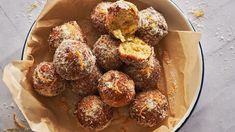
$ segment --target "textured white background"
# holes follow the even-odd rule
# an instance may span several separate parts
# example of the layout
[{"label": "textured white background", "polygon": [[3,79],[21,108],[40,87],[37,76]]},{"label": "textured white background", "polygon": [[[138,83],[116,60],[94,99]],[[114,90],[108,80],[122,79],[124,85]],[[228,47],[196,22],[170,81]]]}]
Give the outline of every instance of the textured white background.
[{"label": "textured white background", "polygon": [[[202,32],[203,36],[201,41],[204,52],[205,60],[205,76],[204,85],[199,102],[191,117],[190,118],[180,131],[185,132],[233,132],[235,128],[235,29],[235,0],[173,0],[183,11],[188,18],[190,19],[197,30]],[[20,59],[23,45],[29,29],[45,3],[45,0],[38,0],[38,7],[31,12],[29,12],[31,4],[35,2],[35,0],[0,0],[0,76],[2,76],[2,71],[5,65],[13,60]],[[11,113],[16,112],[19,117],[24,121],[23,116],[15,105],[8,90],[0,79],[0,132],[5,128],[10,128],[14,126]],[[197,9],[203,9],[205,12],[205,17],[198,19],[192,15],[191,11]]]}]

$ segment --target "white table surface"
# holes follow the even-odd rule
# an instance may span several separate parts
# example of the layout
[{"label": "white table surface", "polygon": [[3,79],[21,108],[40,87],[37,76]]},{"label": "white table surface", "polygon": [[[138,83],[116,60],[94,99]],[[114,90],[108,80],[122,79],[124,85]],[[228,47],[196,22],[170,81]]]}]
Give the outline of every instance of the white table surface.
[{"label": "white table surface", "polygon": [[[233,132],[235,128],[235,29],[235,0],[173,0],[183,11],[188,18],[192,21],[195,28],[203,34],[201,41],[204,53],[205,61],[205,77],[204,84],[200,99],[196,108],[190,118],[179,132]],[[0,74],[2,78],[3,69],[5,65],[13,60],[20,59],[23,45],[27,34],[33,22],[40,12],[46,0],[37,0],[39,6],[31,12],[29,12],[31,4],[35,2],[35,0],[0,0]],[[5,128],[9,128],[14,127],[12,116],[12,112],[16,112],[18,117],[25,122],[23,116],[14,103],[7,88],[1,78],[0,83],[0,132]],[[190,12],[194,9],[203,9],[205,12],[205,18],[196,19]]]}]

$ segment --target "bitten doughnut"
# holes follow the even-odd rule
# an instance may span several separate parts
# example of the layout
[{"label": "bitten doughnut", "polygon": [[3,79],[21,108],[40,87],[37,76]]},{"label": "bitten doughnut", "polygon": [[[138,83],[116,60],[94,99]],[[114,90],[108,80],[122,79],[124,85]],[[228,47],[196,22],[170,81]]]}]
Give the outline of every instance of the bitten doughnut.
[{"label": "bitten doughnut", "polygon": [[118,51],[118,47],[120,43],[120,41],[115,39],[108,35],[102,35],[97,41],[94,46],[93,51],[93,52],[97,59],[97,63],[104,69],[108,71],[109,70],[114,70],[119,69],[119,68],[122,64],[122,62],[119,57]]},{"label": "bitten doughnut", "polygon": [[72,91],[77,94],[81,96],[85,96],[93,94],[95,94],[97,90],[98,82],[99,79],[102,75],[99,69],[95,66],[92,72],[88,75],[84,77],[77,79],[79,80],[70,81],[70,84],[72,88]]},{"label": "bitten doughnut", "polygon": [[155,56],[153,48],[152,50],[152,54],[149,60],[146,65],[140,67],[138,66],[133,66],[129,65],[124,67],[124,72],[130,76],[134,81],[137,88],[141,90],[157,89],[157,82],[160,77],[161,70],[161,66],[160,66],[159,62]]},{"label": "bitten doughnut", "polygon": [[53,63],[54,63],[57,73],[63,78],[67,80],[76,80],[85,76],[92,72],[93,69],[95,65],[96,60],[92,53],[90,49],[86,44],[79,41],[69,40],[64,40],[57,49],[54,55]]},{"label": "bitten doughnut", "polygon": [[163,37],[167,35],[168,31],[168,26],[165,19],[161,13],[157,12],[154,8],[150,7],[148,8],[143,10],[139,12],[139,18],[140,18],[138,31],[136,32],[137,36],[141,38],[144,41],[150,45],[155,46]]},{"label": "bitten doughnut", "polygon": [[163,121],[168,115],[168,102],[166,97],[161,93],[157,90],[152,90],[154,91],[149,91],[141,93],[135,98],[129,109],[129,112],[131,119],[135,120],[139,124],[143,126],[145,126],[152,127],[157,125]]},{"label": "bitten doughnut", "polygon": [[101,130],[108,126],[113,116],[113,111],[111,107],[106,104],[102,102],[98,96],[88,96],[84,98],[77,104],[75,112],[75,116],[77,117],[79,123],[85,128],[99,130]]},{"label": "bitten doughnut", "polygon": [[120,57],[121,60],[127,64],[136,65],[144,65],[149,59],[152,53],[151,47],[143,41],[140,39],[136,37],[132,38],[130,38],[125,42],[121,43],[118,49]]},{"label": "bitten doughnut", "polygon": [[64,40],[68,39],[75,40],[83,42],[87,41],[85,39],[85,37],[80,27],[77,23],[76,21],[71,21],[66,23],[65,23],[62,25],[54,27],[51,32],[49,36],[48,43],[49,41],[49,47],[51,51],[55,51],[61,43]]},{"label": "bitten doughnut", "polygon": [[44,96],[55,96],[61,93],[65,90],[66,85],[66,81],[59,76],[56,72],[53,63],[49,62],[40,62],[42,63],[38,64],[34,71],[33,76],[33,87],[36,92]]},{"label": "bitten doughnut", "polygon": [[102,100],[107,104],[113,107],[120,107],[128,105],[133,99],[135,95],[135,89],[133,80],[131,80],[131,78],[125,74],[121,72],[112,70],[107,72],[100,78],[98,86],[98,90]]},{"label": "bitten doughnut", "polygon": [[102,2],[98,4],[93,10],[91,14],[91,20],[95,28],[97,28],[99,32],[103,33],[107,33],[108,32],[105,27],[106,17],[108,13],[108,9],[111,5],[111,2]]},{"label": "bitten doughnut", "polygon": [[138,27],[139,20],[138,11],[137,7],[133,4],[129,2],[121,0],[120,0],[111,4],[111,7],[108,8],[108,13],[106,17],[106,27],[110,33],[112,33],[114,36],[122,41],[125,41],[125,37],[133,34],[137,31]]}]

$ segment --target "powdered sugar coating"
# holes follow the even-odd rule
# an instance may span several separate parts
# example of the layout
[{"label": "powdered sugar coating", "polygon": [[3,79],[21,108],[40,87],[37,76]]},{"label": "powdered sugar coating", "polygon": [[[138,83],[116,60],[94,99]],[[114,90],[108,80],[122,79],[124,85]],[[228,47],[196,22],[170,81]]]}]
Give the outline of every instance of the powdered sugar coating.
[{"label": "powdered sugar coating", "polygon": [[140,18],[138,31],[137,32],[136,34],[147,43],[150,45],[154,46],[154,45],[158,44],[158,43],[163,37],[167,35],[168,31],[168,27],[165,19],[163,15],[155,10],[154,8],[150,7],[148,8],[143,10],[139,12],[139,18]]},{"label": "powdered sugar coating", "polygon": [[91,14],[91,20],[95,28],[96,28],[102,33],[107,33],[107,31],[105,27],[106,16],[108,13],[108,9],[111,5],[113,3],[109,2],[102,2],[98,4],[93,10]]},{"label": "powdered sugar coating", "polygon": [[159,62],[155,56],[153,48],[152,50],[152,54],[148,62],[144,65],[140,67],[141,66],[133,66],[129,65],[124,67],[124,72],[130,76],[134,81],[137,88],[141,90],[157,89],[157,84],[158,80],[160,77],[161,70],[161,66],[160,66]]},{"label": "powdered sugar coating", "polygon": [[108,35],[101,35],[101,36],[97,41],[94,46],[93,51],[93,52],[97,59],[97,62],[103,69],[108,70],[114,70],[119,69],[119,68],[122,64],[122,62],[119,57],[118,51],[118,47],[120,43],[120,41],[115,39]]},{"label": "powdered sugar coating", "polygon": [[65,90],[66,85],[66,81],[59,76],[56,72],[53,63],[49,62],[41,62],[35,69],[33,75],[33,87],[35,91],[44,96],[55,96],[61,93]]},{"label": "powdered sugar coating", "polygon": [[133,80],[131,80],[131,78],[125,74],[121,72],[112,70],[107,72],[100,78],[98,88],[101,98],[105,103],[113,107],[121,107],[129,104],[133,99],[135,95],[135,89]]},{"label": "powdered sugar coating", "polygon": [[84,77],[77,80],[71,81],[70,82],[71,88],[72,86],[72,91],[77,94],[81,96],[85,96],[89,95],[94,94],[97,92],[98,81],[102,75],[99,69],[95,66],[92,72],[88,75]]},{"label": "powdered sugar coating", "polygon": [[136,100],[135,98],[129,109],[129,113],[131,118],[137,121],[137,123],[143,126],[145,126],[152,127],[157,125],[165,119],[168,115],[168,102],[166,97],[161,93],[157,90],[153,90],[151,91],[143,92],[136,96]]},{"label": "powdered sugar coating", "polygon": [[75,113],[78,120],[80,124],[84,127],[89,129],[93,129],[100,130],[105,128],[106,127],[107,127],[113,116],[113,111],[111,107],[106,104],[102,102],[98,96],[88,96],[84,98],[77,104]]},{"label": "powdered sugar coating", "polygon": [[56,70],[59,75],[63,78],[67,80],[76,80],[85,76],[92,72],[96,62],[96,60],[92,53],[90,49],[86,44],[79,41],[69,40],[64,40],[57,49],[54,55],[53,63],[55,64]]},{"label": "powdered sugar coating", "polygon": [[85,42],[86,42],[85,36],[84,35],[80,27],[77,23],[76,21],[72,21],[65,23],[62,25],[54,27],[51,32],[49,36],[48,43],[49,41],[49,46],[51,51],[55,51],[61,43],[62,41],[67,39],[80,41]]}]

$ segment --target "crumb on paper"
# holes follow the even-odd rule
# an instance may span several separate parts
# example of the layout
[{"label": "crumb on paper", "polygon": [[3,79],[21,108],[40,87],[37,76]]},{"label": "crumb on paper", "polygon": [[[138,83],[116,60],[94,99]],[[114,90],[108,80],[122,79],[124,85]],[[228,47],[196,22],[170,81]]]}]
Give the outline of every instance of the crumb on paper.
[{"label": "crumb on paper", "polygon": [[39,3],[36,1],[35,2],[31,4],[29,12],[30,12],[37,8]]},{"label": "crumb on paper", "polygon": [[18,128],[25,129],[26,128],[25,125],[24,125],[17,119],[16,114],[17,113],[13,113],[13,119],[15,124]]},{"label": "crumb on paper", "polygon": [[200,18],[198,17],[203,17],[205,14],[203,10],[202,9],[198,9],[193,11],[194,16]]},{"label": "crumb on paper", "polygon": [[177,89],[176,85],[173,83],[173,86],[169,88],[168,89],[167,94],[169,98],[172,97],[174,97]]},{"label": "crumb on paper", "polygon": [[169,79],[170,82],[168,83],[171,83],[171,86],[167,89],[168,97],[171,97],[175,95],[177,88],[177,86],[174,73],[170,72],[170,81]]},{"label": "crumb on paper", "polygon": [[[176,77],[174,76],[176,76],[174,72],[170,72],[168,75],[169,78],[166,80],[170,86],[168,87],[166,93],[167,91],[168,98],[173,98],[177,90],[177,83],[175,79]],[[171,61],[167,52],[163,52],[163,63],[170,66],[169,64],[173,62]],[[169,67],[169,68],[173,69],[170,67]]]}]

